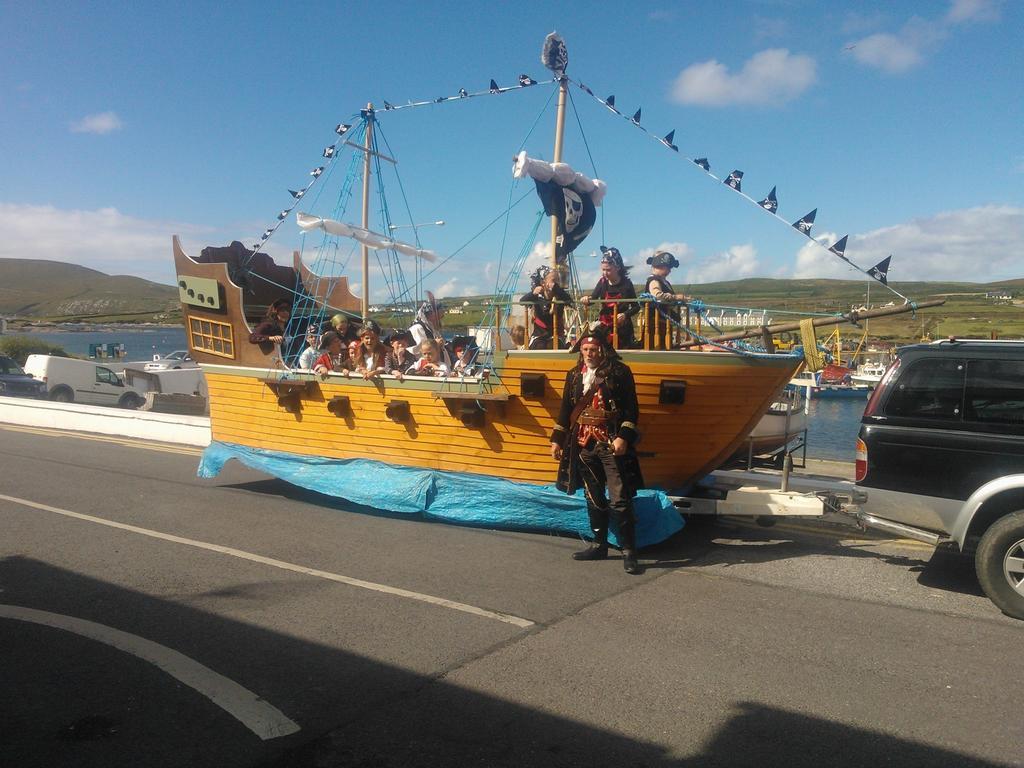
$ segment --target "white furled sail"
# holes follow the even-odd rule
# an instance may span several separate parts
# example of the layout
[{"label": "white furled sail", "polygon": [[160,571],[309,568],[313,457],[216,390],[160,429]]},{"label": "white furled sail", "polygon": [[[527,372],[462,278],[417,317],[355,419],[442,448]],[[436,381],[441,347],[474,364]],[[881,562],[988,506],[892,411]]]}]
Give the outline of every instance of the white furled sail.
[{"label": "white furled sail", "polygon": [[607,184],[599,179],[592,179],[574,170],[566,163],[550,163],[528,157],[526,151],[522,151],[514,157],[513,174],[515,179],[529,178],[542,183],[553,182],[562,187],[567,187],[581,195],[588,195],[595,206],[600,206],[607,191]]},{"label": "white furled sail", "polygon": [[364,228],[351,225],[335,220],[318,217],[303,213],[297,213],[296,222],[302,231],[309,231],[315,229],[321,229],[328,234],[352,238],[374,250],[387,250],[392,249],[402,254],[421,258],[429,262],[435,262],[438,256],[432,251],[389,238],[383,235]]}]

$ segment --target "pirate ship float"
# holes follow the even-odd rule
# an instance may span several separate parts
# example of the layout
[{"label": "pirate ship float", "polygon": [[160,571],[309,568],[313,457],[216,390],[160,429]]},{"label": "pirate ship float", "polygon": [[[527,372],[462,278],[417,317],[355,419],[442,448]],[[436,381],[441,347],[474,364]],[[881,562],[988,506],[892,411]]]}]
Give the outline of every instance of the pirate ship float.
[{"label": "pirate ship float", "polygon": [[[367,317],[369,298],[369,252],[375,250],[381,270],[392,278],[395,302],[414,298],[404,282],[401,259],[426,260],[435,256],[416,242],[404,244],[391,236],[396,228],[385,205],[379,227],[369,222],[370,179],[380,176],[382,163],[395,164],[376,141],[382,120],[400,109],[430,104],[414,101],[397,107],[385,102],[381,111],[368,104],[350,124],[338,124],[336,141],[324,150],[325,163],[302,190],[291,191],[293,202],[264,233],[256,247],[207,248],[197,259],[186,255],[175,237],[173,248],[190,349],[207,376],[213,439],[200,471],[210,477],[231,457],[296,483],[387,510],[432,512],[445,495],[449,507],[479,507],[484,493],[498,516],[503,498],[512,524],[531,526],[531,509],[554,506],[556,495],[516,497],[518,493],[553,485],[557,467],[549,457],[548,442],[566,372],[577,359],[567,351],[510,349],[502,341],[512,307],[497,300],[491,307],[476,362],[488,375],[441,379],[409,376],[400,381],[386,375],[368,380],[290,369],[298,349],[249,343],[250,328],[275,299],[291,294],[294,308],[285,337],[301,338],[304,327],[338,311]],[[650,324],[641,332],[642,348],[619,351],[635,375],[642,417],[640,455],[647,486],[667,492],[681,492],[733,454],[801,364],[803,358],[714,344],[658,351],[666,331]],[[580,174],[561,162],[568,79],[564,44],[554,35],[545,42],[544,60],[555,76],[544,84],[522,75],[517,86],[459,93],[458,100],[548,84],[558,96],[553,164],[532,160],[523,153],[516,157],[515,175],[533,179],[552,224],[552,266],[576,279],[571,252],[589,232],[605,189],[603,183]],[[259,249],[293,214],[303,231],[323,237],[310,266],[297,251],[290,267],[278,266]],[[327,217],[303,211],[314,187],[348,154],[348,173]],[[346,277],[334,274],[339,244],[351,240],[359,244],[361,297],[352,294]],[[544,215],[542,211],[506,282],[510,296]],[[360,224],[344,223],[345,204],[359,183],[363,189]],[[704,341],[693,324],[670,331],[697,343]],[[700,305],[685,312],[699,327]],[[587,528],[581,499],[577,501],[581,531]],[[660,141],[672,148],[671,134]]]}]

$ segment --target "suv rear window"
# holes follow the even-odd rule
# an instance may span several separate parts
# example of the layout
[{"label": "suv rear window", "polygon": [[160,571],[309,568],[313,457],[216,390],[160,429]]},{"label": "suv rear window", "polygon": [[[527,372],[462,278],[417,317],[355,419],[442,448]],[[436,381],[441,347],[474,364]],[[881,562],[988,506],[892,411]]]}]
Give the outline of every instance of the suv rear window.
[{"label": "suv rear window", "polygon": [[988,360],[971,360],[968,365],[965,405],[965,417],[967,421],[996,424],[1024,424],[1024,361]]},{"label": "suv rear window", "polygon": [[964,364],[962,360],[943,358],[929,358],[916,361],[904,370],[897,380],[884,408],[885,415],[895,417],[909,417],[948,420],[958,420],[961,414],[964,389]]}]

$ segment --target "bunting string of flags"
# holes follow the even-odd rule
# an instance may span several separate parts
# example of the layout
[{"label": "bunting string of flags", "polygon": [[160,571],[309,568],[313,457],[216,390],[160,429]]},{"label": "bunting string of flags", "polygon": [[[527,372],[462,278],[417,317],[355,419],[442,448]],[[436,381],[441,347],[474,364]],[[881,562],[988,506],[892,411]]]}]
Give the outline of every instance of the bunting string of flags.
[{"label": "bunting string of flags", "polygon": [[[564,45],[560,48],[556,45],[550,52],[545,48],[545,55],[557,59],[553,78],[539,81],[525,74],[520,74],[515,85],[500,87],[494,78],[489,80],[488,88],[472,92],[461,87],[455,95],[395,104],[383,99],[383,112],[389,112],[490,95],[497,95],[538,85],[557,84],[563,78],[645,134],[698,167],[709,177],[724,184],[741,196],[836,256],[856,270],[877,281],[906,302],[911,300],[888,284],[887,278],[892,254],[868,269],[862,268],[845,255],[849,235],[845,235],[830,246],[813,238],[811,232],[817,213],[817,207],[793,223],[778,214],[777,189],[775,185],[764,199],[756,200],[742,191],[743,170],[733,169],[724,180],[712,173],[708,157],[692,158],[680,152],[675,142],[675,128],[662,137],[642,126],[642,108],[638,108],[631,116],[617,109],[614,94],[601,99],[589,86],[564,74],[565,63],[559,57],[565,58]],[[325,166],[319,166],[310,171],[311,180],[299,190],[287,190],[293,199],[291,204],[280,211],[275,222],[265,230],[253,248],[253,257],[264,246],[325,171]],[[332,144],[324,148],[322,155],[329,163],[335,160],[346,135],[354,127],[348,123],[339,123],[335,129],[338,139]],[[364,109],[359,112],[365,122],[373,119],[373,111]]]},{"label": "bunting string of flags", "polygon": [[[455,95],[416,101],[410,100],[403,104],[394,104],[384,99],[381,111],[389,112],[416,107],[428,106],[446,102],[491,95],[497,95],[538,85],[547,85],[559,83],[557,78],[539,81],[526,74],[519,74],[516,85],[506,86],[499,86],[495,79],[490,79],[488,89],[471,92],[461,87]],[[250,259],[259,252],[325,171],[325,167],[321,166],[310,171],[311,180],[303,187],[297,190],[287,189],[293,200],[291,204],[279,212],[276,222],[266,229],[253,247],[253,253]],[[339,153],[339,146],[353,126],[348,123],[339,123],[334,130],[339,138],[332,144],[324,148],[322,156],[329,161],[333,161]],[[371,110],[364,109],[359,112],[363,120],[372,119]],[[635,117],[639,122],[639,111]]]},{"label": "bunting string of flags", "polygon": [[830,246],[812,237],[811,232],[817,213],[817,208],[792,223],[778,214],[777,189],[775,185],[764,199],[757,200],[742,191],[744,172],[734,168],[724,180],[712,173],[708,157],[691,158],[680,152],[675,142],[675,128],[662,137],[641,125],[641,111],[639,107],[631,117],[617,108],[614,94],[602,99],[589,87],[566,76],[566,80],[614,113],[653,139],[698,167],[709,177],[722,183],[747,200],[807,237],[811,241],[835,255],[854,269],[877,281],[906,302],[911,300],[886,282],[892,254],[868,269],[862,268],[845,255],[849,235],[845,235]]}]

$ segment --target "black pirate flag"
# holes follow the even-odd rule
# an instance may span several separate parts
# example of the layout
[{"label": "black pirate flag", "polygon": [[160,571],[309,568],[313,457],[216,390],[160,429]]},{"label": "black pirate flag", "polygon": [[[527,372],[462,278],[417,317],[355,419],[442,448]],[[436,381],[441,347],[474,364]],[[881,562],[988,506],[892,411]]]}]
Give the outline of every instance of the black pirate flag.
[{"label": "black pirate flag", "polygon": [[556,261],[560,264],[564,263],[568,254],[574,251],[591,231],[596,220],[596,209],[590,193],[580,193],[569,187],[562,187],[553,181],[543,182],[535,180],[538,195],[543,205],[546,214],[555,217],[557,223],[556,238]]},{"label": "black pirate flag", "polygon": [[724,181],[724,183],[740,193],[741,190],[741,184],[744,173],[739,170],[733,170]]},{"label": "black pirate flag", "polygon": [[867,269],[867,274],[880,282],[884,285],[887,285],[887,275],[892,255],[890,255],[871,268]]},{"label": "black pirate flag", "polygon": [[816,217],[817,209],[814,209],[797,221],[793,223],[792,226],[805,235],[809,237]]},{"label": "black pirate flag", "polygon": [[760,201],[758,205],[771,213],[776,213],[778,207],[778,203],[776,193],[776,187],[773,187],[766,198]]}]

